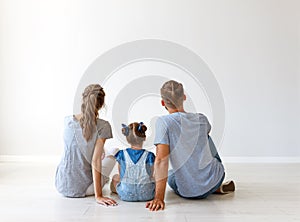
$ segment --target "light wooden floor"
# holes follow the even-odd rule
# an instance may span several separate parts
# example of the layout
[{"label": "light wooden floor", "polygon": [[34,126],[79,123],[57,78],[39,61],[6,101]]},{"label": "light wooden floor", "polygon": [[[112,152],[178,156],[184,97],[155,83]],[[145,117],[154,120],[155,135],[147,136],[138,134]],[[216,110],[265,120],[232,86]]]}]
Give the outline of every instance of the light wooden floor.
[{"label": "light wooden floor", "polygon": [[[0,165],[0,222],[19,221],[62,221],[66,222],[83,221],[105,221],[109,222],[116,221],[129,222],[156,221],[163,222],[168,221],[177,222],[185,221],[189,222],[194,221],[228,221],[232,222],[263,221],[300,221],[300,164],[226,164],[227,178],[233,178],[236,182],[237,189],[234,194],[224,195],[212,195],[204,200],[186,200],[178,197],[168,188],[166,196],[167,207],[165,211],[159,212],[150,212],[144,208],[145,203],[130,203],[119,201],[119,207],[103,207],[95,203],[93,197],[76,199],[64,198],[57,193],[54,186],[55,164],[21,163],[1,163]],[[110,195],[107,184],[104,189],[105,194]],[[111,196],[118,200],[116,195]]]}]

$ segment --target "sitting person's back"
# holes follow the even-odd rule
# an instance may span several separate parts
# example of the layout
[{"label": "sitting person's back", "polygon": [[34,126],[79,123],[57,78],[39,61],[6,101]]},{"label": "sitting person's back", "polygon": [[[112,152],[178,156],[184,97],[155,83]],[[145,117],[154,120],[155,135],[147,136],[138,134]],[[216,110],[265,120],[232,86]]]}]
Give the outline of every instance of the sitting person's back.
[{"label": "sitting person's back", "polygon": [[[207,119],[203,114],[195,113],[176,112],[169,115],[162,116],[157,120],[156,127],[156,134],[155,145],[160,144],[168,144],[170,148],[170,160],[173,168],[169,175],[169,183],[176,193],[181,196],[190,198],[205,195],[213,187],[217,186],[224,175],[224,167],[218,158],[214,158],[216,153],[213,148],[211,151],[208,134],[211,128]],[[171,183],[171,178],[176,179]]]},{"label": "sitting person's back", "polygon": [[142,123],[132,123],[128,126],[124,125],[122,131],[131,147],[124,150],[120,150],[115,156],[116,159],[119,164],[119,174],[114,175],[111,185],[111,190],[119,195],[120,199],[124,201],[145,201],[153,199],[154,195],[155,185],[153,177],[153,166],[155,158],[154,154],[142,148],[143,143],[146,138],[145,132],[148,128]]},{"label": "sitting person's back", "polygon": [[211,138],[209,137],[210,125],[207,119],[203,114],[191,113],[185,112],[183,105],[186,98],[182,84],[172,80],[163,84],[161,91],[161,95],[162,99],[161,104],[168,110],[169,115],[159,117],[156,123],[155,141],[156,149],[155,171],[156,185],[156,192],[154,200],[148,202],[146,205],[151,211],[165,208],[164,197],[167,178],[168,164],[169,157],[172,165],[173,169],[169,171],[168,179],[168,183],[175,193],[182,197],[197,199],[205,198],[209,195],[215,192],[225,193],[230,191],[234,191],[235,186],[232,180],[225,184],[222,184],[225,176],[223,165]]}]

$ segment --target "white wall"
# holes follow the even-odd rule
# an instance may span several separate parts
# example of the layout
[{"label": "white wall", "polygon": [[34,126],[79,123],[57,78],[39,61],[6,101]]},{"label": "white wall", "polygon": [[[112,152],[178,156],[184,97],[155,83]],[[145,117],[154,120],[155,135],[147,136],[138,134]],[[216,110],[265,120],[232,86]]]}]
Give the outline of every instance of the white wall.
[{"label": "white wall", "polygon": [[0,155],[59,155],[63,149],[62,138],[63,117],[72,113],[73,99],[77,85],[86,68],[102,53],[122,43],[140,39],[151,38],[169,40],[187,47],[195,52],[208,64],[218,80],[225,99],[226,111],[226,127],[224,139],[220,151],[223,156],[263,157],[274,156],[300,156],[300,143],[298,139],[300,131],[300,20],[299,12],[300,2],[296,0],[225,0],[201,1],[197,0],[181,1],[138,0],[134,1],[113,0],[103,1],[54,0],[50,1],[30,0],[0,0],[0,7],[0,127]]}]

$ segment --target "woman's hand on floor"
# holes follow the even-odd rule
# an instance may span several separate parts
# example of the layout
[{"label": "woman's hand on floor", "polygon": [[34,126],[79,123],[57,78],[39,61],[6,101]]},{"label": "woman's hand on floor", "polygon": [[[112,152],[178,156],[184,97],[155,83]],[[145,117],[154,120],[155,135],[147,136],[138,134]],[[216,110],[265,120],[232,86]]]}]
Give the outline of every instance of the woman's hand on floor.
[{"label": "woman's hand on floor", "polygon": [[118,205],[116,201],[110,198],[104,197],[96,197],[96,202],[99,204],[106,206],[116,206]]},{"label": "woman's hand on floor", "polygon": [[164,210],[165,206],[165,204],[163,200],[157,199],[153,199],[153,200],[146,203],[146,208],[147,208],[151,211],[153,211]]}]

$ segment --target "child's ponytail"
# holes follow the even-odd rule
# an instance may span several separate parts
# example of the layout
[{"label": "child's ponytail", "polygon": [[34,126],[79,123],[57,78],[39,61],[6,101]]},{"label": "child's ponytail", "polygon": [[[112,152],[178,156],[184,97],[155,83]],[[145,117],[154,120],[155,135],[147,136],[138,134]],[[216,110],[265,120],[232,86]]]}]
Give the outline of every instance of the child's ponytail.
[{"label": "child's ponytail", "polygon": [[132,145],[143,145],[141,144],[145,141],[147,128],[145,124],[142,122],[139,123],[135,122],[128,125],[122,124],[122,134],[127,137],[126,138],[129,144],[130,143]]},{"label": "child's ponytail", "polygon": [[135,134],[139,137],[143,137],[145,138],[146,136],[145,131],[146,133],[147,127],[143,124],[145,123],[141,122],[135,127]]}]

